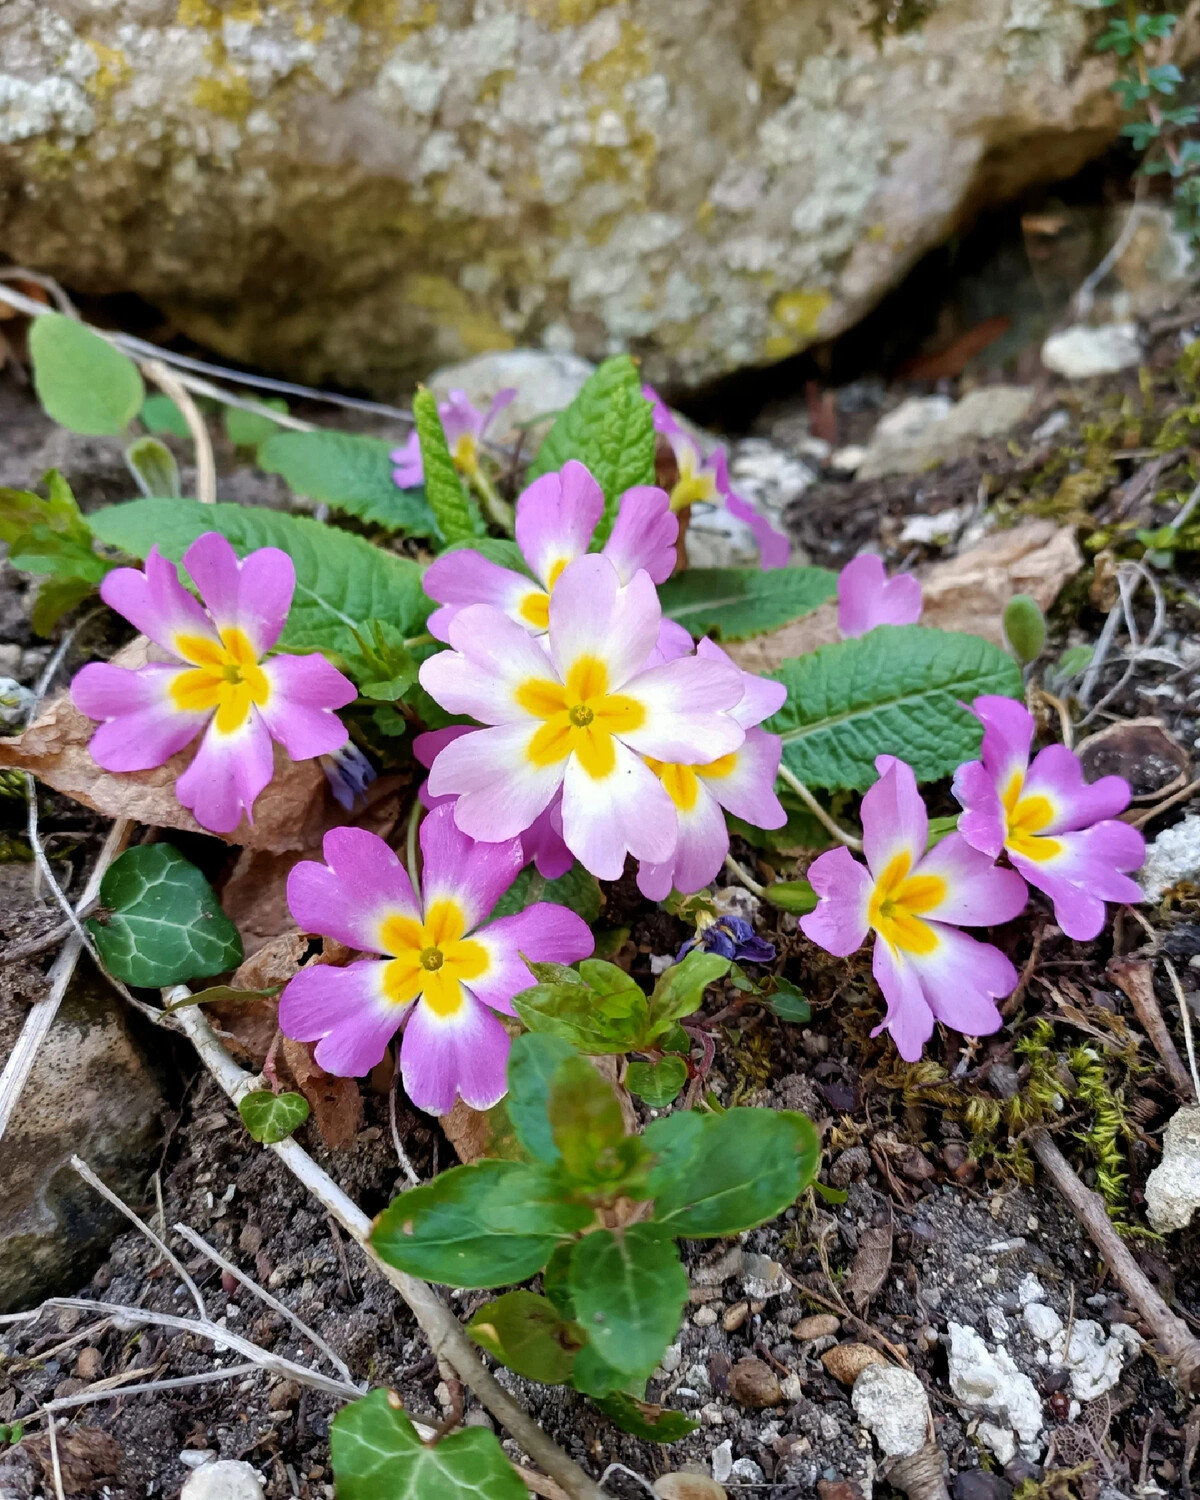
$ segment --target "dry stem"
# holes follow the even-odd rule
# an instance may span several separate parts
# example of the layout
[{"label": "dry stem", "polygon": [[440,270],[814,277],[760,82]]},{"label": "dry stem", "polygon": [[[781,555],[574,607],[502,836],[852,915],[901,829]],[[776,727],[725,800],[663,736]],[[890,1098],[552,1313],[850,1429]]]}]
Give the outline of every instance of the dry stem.
[{"label": "dry stem", "polygon": [[1176,1092],[1186,1099],[1192,1091],[1192,1079],[1180,1056],[1166,1023],[1154,992],[1152,965],[1146,960],[1115,958],[1109,961],[1106,972],[1131,1002],[1139,1021],[1162,1060]]},{"label": "dry stem", "polygon": [[192,438],[196,465],[196,498],[202,503],[210,504],[216,502],[216,471],[211,441],[204,420],[190,394],[181,381],[159,358],[143,360],[142,371],[177,405],[185,420]]}]

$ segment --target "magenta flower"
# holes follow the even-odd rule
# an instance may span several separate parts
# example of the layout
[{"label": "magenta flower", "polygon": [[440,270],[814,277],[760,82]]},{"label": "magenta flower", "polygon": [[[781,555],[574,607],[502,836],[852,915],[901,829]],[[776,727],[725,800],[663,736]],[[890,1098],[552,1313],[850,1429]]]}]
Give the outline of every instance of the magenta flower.
[{"label": "magenta flower", "polygon": [[[650,900],[663,901],[673,888],[685,894],[701,890],[716,877],[730,848],[725,814],[726,810],[754,826],[768,829],[782,827],[788,817],[774,790],[782,750],[781,738],[755,727],[781,707],[788,694],[784,684],[741,671],[742,697],[729,713],[747,731],[741,747],[707,764],[684,764],[647,761],[659,778],[675,806],[679,830],[676,851],[670,859],[659,864],[641,863],[636,877],[640,891]],[[734,665],[727,654],[706,638],[697,646],[697,656]]]},{"label": "magenta flower", "polygon": [[345,966],[309,965],[294,976],[279,999],[279,1025],[289,1038],[316,1043],[315,1060],[331,1074],[360,1077],[380,1062],[393,1035],[404,1024],[399,1061],[405,1088],[415,1106],[432,1114],[448,1113],[458,1095],[474,1109],[488,1109],[504,1095],[509,1036],[495,1012],[513,1015],[512,997],[536,982],[521,957],[567,964],[593,952],[593,938],[585,921],[564,907],[540,902],[489,924],[486,918],[522,868],[520,841],[477,844],[457,830],[451,808],[439,808],[427,816],[420,829],[423,898],[419,900],[401,863],[381,838],[365,830],[342,826],[325,834],[324,863],[302,861],[290,872],[287,890],[291,914],[305,932],[331,937],[354,950],[387,955]]},{"label": "magenta flower", "polygon": [[[427,568],[423,581],[426,592],[443,606],[431,614],[427,626],[436,639],[449,642],[449,625],[461,610],[473,604],[490,604],[535,635],[548,629],[550,596],[567,564],[586,554],[604,510],[604,492],[583,464],[572,459],[558,472],[545,474],[528,486],[516,502],[515,538],[533,578],[496,564],[470,548],[443,555]],[[623,493],[613,528],[602,552],[615,566],[622,586],[628,583],[643,568],[656,584],[666,581],[675,566],[678,525],[664,490],[640,485]],[[686,636],[686,649],[691,650],[691,637],[669,621],[672,631]]]},{"label": "magenta flower", "polygon": [[[561,794],[551,803],[520,836],[525,863],[534,863],[540,875],[547,880],[557,879],[568,871],[575,862],[562,837]],[[418,762],[428,770],[446,745],[474,730],[468,726],[454,726],[439,730],[423,732],[413,740],[413,753]],[[457,801],[454,795],[435,797],[430,794],[427,779],[420,787],[419,796],[423,805],[430,809]]]},{"label": "magenta flower", "polygon": [[[439,404],[438,411],[452,459],[460,472],[470,478],[478,468],[479,448],[489,428],[499,413],[516,398],[516,388],[506,388],[497,393],[486,413],[478,411],[462,390],[452,390],[447,401]],[[390,456],[394,464],[393,478],[398,487],[407,489],[423,484],[424,474],[418,434],[414,428],[403,446],[392,451]]]},{"label": "magenta flower", "polygon": [[958,827],[968,844],[995,859],[1004,850],[1016,870],[1052,900],[1057,925],[1073,940],[1091,940],[1104,926],[1107,900],[1135,903],[1143,899],[1139,886],[1124,873],[1141,867],[1146,850],[1142,834],[1115,817],[1130,803],[1130,786],[1115,774],[1086,784],[1078,758],[1063,745],[1048,746],[1029,764],[1035,720],[1022,703],[1002,696],[981,696],[970,707],[985,727],[981,760],[962,765],[954,776],[953,793],[964,809]]},{"label": "magenta flower", "polygon": [[562,832],[567,848],[600,879],[619,877],[627,854],[658,864],[673,856],[679,825],[671,798],[641,757],[702,765],[741,747],[745,732],[729,712],[743,695],[741,674],[728,663],[691,656],[647,667],[660,633],[661,611],[651,577],[642,570],[624,588],[609,557],[583,556],[563,570],[550,601],[548,634],[540,640],[494,607],[476,604],[462,610],[450,624],[452,651],[442,652],[421,665],[420,683],[447,712],[470,715],[487,726],[444,746],[429,772],[430,794],[458,796],[453,814],[459,827],[475,839],[504,840],[522,833],[561,795]]},{"label": "magenta flower", "polygon": [[843,846],[821,855],[807,871],[819,899],[817,908],[799,921],[807,938],[836,956],[849,956],[874,931],[873,973],[888,1005],[884,1020],[872,1034],[888,1029],[903,1059],[916,1062],[937,1021],[972,1036],[998,1030],[1002,1020],[994,1000],[1012,992],[1018,976],[1010,961],[994,946],[974,940],[958,930],[961,925],[986,926],[1006,922],[1023,910],[1028,892],[1015,872],[996,867],[991,859],[954,832],[926,852],[928,819],[911,767],[889,755],[876,760],[880,778],[864,797],[861,810],[866,869]]},{"label": "magenta flower", "polygon": [[176,660],[132,670],[106,663],[86,665],[71,683],[72,702],[86,716],[103,722],[90,741],[91,756],[104,770],[130,773],[160,766],[207,728],[196,757],[176,781],[176,796],[205,829],[231,834],[273,776],[275,739],[295,761],[334,753],[347,743],[347,730],[334,712],[356,698],[356,687],[320,654],[264,656],[283,630],[295,588],[295,571],[291,559],[278,548],[260,548],[239,562],[229,541],[212,531],[196,539],[182,559],[205,603],[198,602],[181,584],[176,568],[152,547],[144,571],[125,567],[108,573],[100,587],[103,600]]},{"label": "magenta flower", "polygon": [[708,459],[704,459],[694,441],[675,419],[667,406],[650,386],[645,385],[642,395],[654,405],[654,429],[669,442],[673,451],[680,476],[670,495],[671,510],[678,512],[697,502],[721,505],[750,528],[759,547],[762,566],[766,569],[785,567],[789,562],[791,548],[788,538],[775,528],[747,502],[732,491],[724,447],[717,445]]},{"label": "magenta flower", "polygon": [[908,625],[918,622],[922,611],[922,591],[918,579],[910,573],[899,573],[889,580],[882,560],[874,554],[863,553],[844,566],[838,576],[838,629],[843,638],[859,637],[879,625]]}]

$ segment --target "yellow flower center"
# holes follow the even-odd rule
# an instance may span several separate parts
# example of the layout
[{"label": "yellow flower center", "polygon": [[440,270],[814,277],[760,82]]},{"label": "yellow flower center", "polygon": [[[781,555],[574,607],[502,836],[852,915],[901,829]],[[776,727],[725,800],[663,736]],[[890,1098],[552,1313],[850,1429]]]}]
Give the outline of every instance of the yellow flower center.
[{"label": "yellow flower center", "polygon": [[921,955],[928,955],[937,949],[939,941],[935,931],[921,916],[940,904],[946,895],[946,882],[939,876],[910,874],[912,860],[909,851],[903,851],[892,857],[876,884],[869,903],[868,919],[871,927],[894,948]]},{"label": "yellow flower center", "polygon": [[534,590],[524,597],[519,608],[519,613],[525,621],[539,631],[548,630],[550,596],[560,576],[568,564],[568,559],[562,558],[555,561],[547,571],[547,591]]},{"label": "yellow flower center", "polygon": [[451,453],[452,459],[457,469],[468,478],[472,478],[478,471],[479,466],[478,455],[478,446],[475,436],[470,433],[463,433],[456,441]]},{"label": "yellow flower center", "polygon": [[487,951],[481,943],[465,937],[466,921],[460,905],[449,898],[432,902],[423,922],[403,915],[391,915],[381,923],[378,939],[379,951],[392,956],[384,974],[383,989],[390,1003],[405,1007],[420,995],[435,1014],[444,1018],[456,1014],[466,1002],[461,983],[482,976],[490,966]]},{"label": "yellow flower center", "polygon": [[1015,772],[1002,795],[1006,818],[1006,846],[1011,852],[1035,862],[1044,862],[1052,859],[1060,853],[1063,847],[1060,841],[1052,837],[1038,835],[1053,821],[1055,810],[1049,799],[1041,794],[1023,795],[1024,779],[1022,772]]},{"label": "yellow flower center", "polygon": [[671,491],[670,507],[673,512],[678,512],[697,502],[712,501],[716,498],[716,483],[714,474],[701,472],[700,456],[692,443],[680,443],[676,455],[680,477]]},{"label": "yellow flower center", "polygon": [[270,698],[270,682],[259,665],[253,646],[243,631],[236,627],[229,627],[220,632],[220,644],[201,636],[177,636],[174,643],[177,651],[195,670],[178,673],[170,686],[170,696],[181,712],[215,712],[216,729],[223,734],[235,734],[245,723],[252,705],[264,707]]},{"label": "yellow flower center", "polygon": [[737,765],[737,752],[731,752],[705,765],[661,762],[650,757],[645,758],[648,766],[659,778],[676,808],[685,812],[689,811],[696,805],[700,779],[719,780],[731,774]]},{"label": "yellow flower center", "polygon": [[612,736],[634,731],[645,722],[645,709],[634,697],[608,693],[608,670],[602,661],[586,654],[577,659],[568,674],[565,686],[551,680],[531,678],[520,684],[515,699],[525,711],[545,722],[533,734],[526,752],[532,764],[542,767],[561,762],[574,752],[586,773],[599,781],[613,773],[617,761]]}]

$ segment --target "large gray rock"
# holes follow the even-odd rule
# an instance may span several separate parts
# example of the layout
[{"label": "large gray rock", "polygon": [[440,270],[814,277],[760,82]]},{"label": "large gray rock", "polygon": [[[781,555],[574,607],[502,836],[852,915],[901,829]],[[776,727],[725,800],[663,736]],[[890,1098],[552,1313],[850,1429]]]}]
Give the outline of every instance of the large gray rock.
[{"label": "large gray rock", "polygon": [[[71,1154],[78,1153],[124,1201],[142,1205],[162,1123],[163,1101],[143,1052],[129,1030],[117,996],[89,972],[85,960],[42,1047],[0,1147],[0,1312],[32,1306],[49,1294],[74,1292],[85,1283],[112,1238],[129,1225],[68,1165]],[[0,1011],[0,1065],[5,1060],[25,1018],[21,1010],[10,1004]]]},{"label": "large gray rock", "polygon": [[875,43],[864,29],[867,5],[836,0],[258,0],[8,0],[0,9],[0,250],[91,292],[135,291],[162,307],[181,329],[228,354],[312,379],[360,383],[383,392],[443,361],[526,342],[595,359],[620,346],[639,351],[650,379],[684,385],[791,354],[854,323],[915,261],[983,205],[1072,172],[1111,141],[1118,123],[1111,61],[1093,54],[1096,14],[1077,0],[938,0],[921,29]]}]

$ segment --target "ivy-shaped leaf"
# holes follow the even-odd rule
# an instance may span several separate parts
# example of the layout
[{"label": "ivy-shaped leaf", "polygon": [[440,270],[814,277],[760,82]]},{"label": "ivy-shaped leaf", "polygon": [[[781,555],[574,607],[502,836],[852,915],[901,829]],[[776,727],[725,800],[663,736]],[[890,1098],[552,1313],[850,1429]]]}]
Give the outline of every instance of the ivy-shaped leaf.
[{"label": "ivy-shaped leaf", "polygon": [[424,387],[418,389],[413,401],[413,409],[421,451],[426,497],[444,541],[448,544],[470,540],[478,533],[460,476],[451,456],[437,407],[436,397]]},{"label": "ivy-shaped leaf", "polygon": [[775,569],[689,569],[660,585],[659,594],[664,614],[685,627],[697,638],[710,634],[726,642],[737,642],[775,630],[811,612],[836,594],[837,574],[819,567],[786,567]]},{"label": "ivy-shaped leaf", "polygon": [[394,1392],[379,1389],[339,1410],[331,1425],[330,1446],[338,1500],[461,1500],[528,1500],[528,1492],[505,1456],[494,1433],[481,1427],[465,1427],[431,1446],[422,1442]]},{"label": "ivy-shaped leaf", "polygon": [[203,874],[170,844],[158,843],[129,849],[114,862],[102,879],[99,894],[101,913],[86,923],[107,968],[121,981],[140,987],[164,987],[233,969],[243,960],[242,940]]},{"label": "ivy-shaped leaf", "polygon": [[278,547],[290,555],[296,570],[296,588],[290,613],[278,644],[283,651],[329,650],[348,657],[358,649],[357,634],[373,619],[384,619],[408,637],[420,633],[432,605],[421,585],[422,570],[417,563],[374,546],[362,538],[309,518],[228,503],[202,504],[194,500],[141,499],[100,509],[91,516],[93,531],[103,542],[142,559],[154,545],[175,562],[199,535],[214,530],[226,536],[240,556],[263,546]]},{"label": "ivy-shaped leaf", "polygon": [[654,1062],[634,1061],[629,1064],[625,1080],[628,1091],[652,1108],[660,1108],[670,1104],[677,1097],[688,1077],[688,1065],[680,1055],[670,1054]]},{"label": "ivy-shaped leaf", "polygon": [[302,1094],[291,1092],[276,1094],[268,1090],[257,1090],[246,1094],[238,1103],[239,1114],[253,1139],[262,1144],[275,1144],[291,1135],[309,1117],[310,1109],[308,1101]]},{"label": "ivy-shaped leaf", "polygon": [[1020,697],[1023,690],[1019,666],[1005,651],[980,637],[913,626],[881,626],[860,637],[829,644],[808,655],[789,660],[772,674],[787,686],[789,699],[765,727],[783,738],[783,763],[808,786],[863,791],[876,781],[875,757],[883,752],[901,756],[911,765],[919,781],[937,780],[978,755],[982,732],[978,720],[960,705],[983,693]]},{"label": "ivy-shaped leaf", "polygon": [[652,405],[641,395],[641,379],[636,363],[626,354],[605,360],[587,381],[570,405],[558,416],[539,449],[528,475],[530,481],[545,473],[558,470],[570,459],[577,459],[587,467],[605,493],[605,511],[592,543],[601,546],[610,532],[620,495],[631,486],[655,484],[655,440]]},{"label": "ivy-shaped leaf", "polygon": [[120,435],[141,409],[145,393],[141,375],[132,360],[80,321],[57,313],[46,313],[35,318],[28,336],[36,393],[48,415],[60,425],[80,434],[101,436]]},{"label": "ivy-shaped leaf", "polygon": [[400,489],[393,479],[392,445],[382,440],[334,430],[303,433],[277,430],[259,447],[258,462],[265,471],[279,474],[293,491],[389,531],[422,536],[436,535],[436,523],[422,488]]}]

